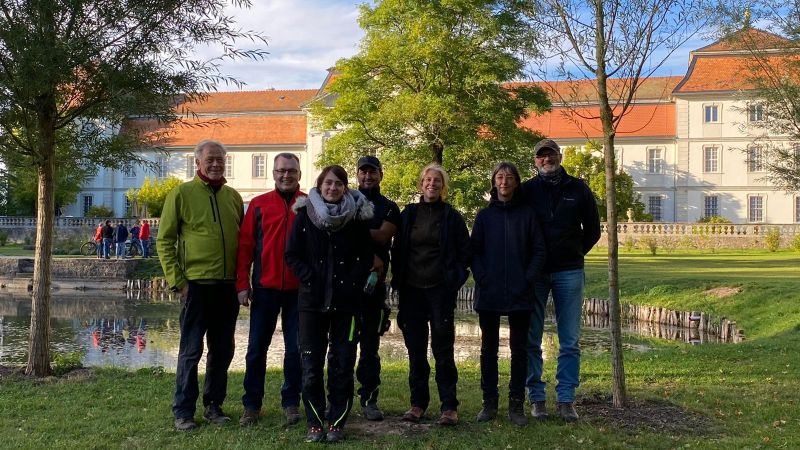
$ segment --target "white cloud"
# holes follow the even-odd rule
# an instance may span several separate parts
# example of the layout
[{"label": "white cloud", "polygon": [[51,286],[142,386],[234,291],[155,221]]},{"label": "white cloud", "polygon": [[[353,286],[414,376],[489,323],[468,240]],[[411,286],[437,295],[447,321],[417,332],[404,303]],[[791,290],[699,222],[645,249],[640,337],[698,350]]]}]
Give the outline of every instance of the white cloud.
[{"label": "white cloud", "polygon": [[[239,41],[238,46],[242,48],[262,48],[270,54],[262,61],[247,60],[227,61],[222,66],[223,74],[232,76],[246,83],[245,90],[274,88],[279,89],[295,89],[318,88],[327,74],[326,69],[334,65],[338,59],[356,54],[358,44],[363,34],[358,25],[358,2],[352,1],[294,0],[254,0],[251,9],[229,9],[229,13],[235,17],[239,28],[259,32],[267,37],[269,42],[266,47]],[[220,47],[198,49],[197,55],[203,58],[209,58],[220,54]],[[219,90],[235,90],[233,86],[220,86]]]}]

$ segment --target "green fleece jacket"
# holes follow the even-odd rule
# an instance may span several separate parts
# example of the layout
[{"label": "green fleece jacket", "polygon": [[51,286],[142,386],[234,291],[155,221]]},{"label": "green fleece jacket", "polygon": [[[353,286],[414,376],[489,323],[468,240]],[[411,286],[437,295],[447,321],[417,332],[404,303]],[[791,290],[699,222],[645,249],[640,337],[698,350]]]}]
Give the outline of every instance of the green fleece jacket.
[{"label": "green fleece jacket", "polygon": [[232,282],[236,280],[236,256],[238,244],[238,234],[243,215],[243,201],[238,192],[231,187],[223,186],[216,192],[196,175],[193,180],[184,183],[174,189],[167,195],[160,219],[157,240],[157,248],[161,264],[170,287],[177,289],[183,288],[189,280],[223,280]]}]

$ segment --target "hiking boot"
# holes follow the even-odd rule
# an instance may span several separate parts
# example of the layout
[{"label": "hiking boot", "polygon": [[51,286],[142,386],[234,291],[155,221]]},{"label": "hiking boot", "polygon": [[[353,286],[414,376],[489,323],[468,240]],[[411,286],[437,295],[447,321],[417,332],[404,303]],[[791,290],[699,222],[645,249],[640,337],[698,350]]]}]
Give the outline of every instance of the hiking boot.
[{"label": "hiking boot", "polygon": [[307,434],[305,438],[305,442],[321,442],[325,438],[325,434],[321,426],[309,426],[308,429]]},{"label": "hiking boot", "polygon": [[442,426],[455,426],[458,422],[458,416],[457,411],[453,410],[444,410],[439,418],[436,422],[437,425]]},{"label": "hiking boot", "polygon": [[299,407],[294,405],[284,408],[284,413],[286,418],[287,424],[290,426],[299,423],[300,419]]},{"label": "hiking boot", "polygon": [[479,411],[479,412],[476,418],[477,422],[487,422],[496,418],[497,414],[497,409],[485,406]]},{"label": "hiking boot", "polygon": [[571,423],[577,421],[579,417],[574,407],[574,402],[557,402],[557,411],[560,417],[566,422]]},{"label": "hiking boot", "polygon": [[384,415],[377,405],[378,404],[368,404],[362,407],[362,412],[365,418],[370,421],[381,421],[384,419]]},{"label": "hiking boot", "polygon": [[193,418],[189,417],[190,418],[176,418],[174,422],[175,429],[178,431],[188,431],[197,428],[197,425]]},{"label": "hiking boot", "polygon": [[425,411],[421,408],[416,406],[412,406],[408,411],[404,413],[401,419],[402,421],[414,423],[419,423],[423,416]]},{"label": "hiking boot", "polygon": [[531,403],[531,416],[535,419],[541,421],[546,420],[549,416],[546,407],[546,401],[535,401]]},{"label": "hiking boot", "polygon": [[524,401],[521,399],[518,400],[514,399],[510,399],[509,402],[508,416],[510,420],[514,425],[522,427],[528,425],[528,420],[525,415],[524,408]]},{"label": "hiking boot", "polygon": [[239,424],[242,426],[249,426],[253,425],[258,421],[260,413],[258,410],[245,409],[240,419]]},{"label": "hiking boot", "polygon": [[218,405],[211,404],[206,407],[203,416],[206,420],[213,424],[218,425],[223,425],[230,421],[229,417],[225,416],[221,409]]},{"label": "hiking boot", "polygon": [[330,424],[326,438],[326,441],[330,443],[334,443],[342,441],[345,437],[342,429],[343,428],[331,425]]}]

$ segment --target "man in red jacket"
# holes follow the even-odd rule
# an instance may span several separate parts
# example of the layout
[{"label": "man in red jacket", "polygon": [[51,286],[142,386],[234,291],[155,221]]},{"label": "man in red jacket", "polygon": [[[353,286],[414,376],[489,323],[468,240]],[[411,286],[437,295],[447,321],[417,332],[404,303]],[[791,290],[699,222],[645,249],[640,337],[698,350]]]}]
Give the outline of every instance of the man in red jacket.
[{"label": "man in red jacket", "polygon": [[300,166],[298,157],[291,153],[280,153],[275,157],[272,171],[276,189],[256,197],[250,203],[240,230],[237,258],[237,291],[240,304],[251,308],[250,325],[243,398],[244,412],[240,420],[242,426],[253,425],[258,419],[263,401],[267,354],[280,312],[285,349],[283,366],[284,380],[281,390],[281,403],[289,426],[300,421],[299,408],[302,372],[298,341],[298,317],[297,302],[299,282],[284,261],[285,245],[291,231],[295,216],[291,208],[298,197],[307,195],[299,191]]}]

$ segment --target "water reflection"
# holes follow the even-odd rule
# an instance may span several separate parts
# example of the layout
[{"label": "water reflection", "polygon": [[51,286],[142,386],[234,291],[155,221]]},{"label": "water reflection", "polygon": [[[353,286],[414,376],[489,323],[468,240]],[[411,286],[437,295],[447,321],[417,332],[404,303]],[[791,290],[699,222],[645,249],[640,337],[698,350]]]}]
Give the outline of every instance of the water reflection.
[{"label": "water reflection", "polygon": [[[134,369],[161,366],[171,370],[176,367],[179,337],[179,303],[166,294],[155,298],[93,295],[88,298],[85,293],[68,294],[60,293],[53,296],[51,307],[52,349],[57,352],[83,352],[85,366],[116,366]],[[0,296],[0,363],[25,363],[30,319],[30,300],[26,297]],[[480,332],[476,315],[459,310],[456,320],[456,360],[478,359],[480,346]],[[603,352],[609,349],[609,337],[607,319],[596,316],[585,316],[581,346],[585,352]],[[671,329],[653,324],[626,324],[626,331],[640,335],[694,342],[704,342],[707,338],[689,335],[687,330]],[[236,348],[232,368],[244,370],[249,323],[249,309],[242,308],[235,330]],[[394,322],[382,340],[381,357],[387,360],[405,360],[407,356],[400,330]],[[283,341],[279,322],[268,356],[268,367],[282,366]],[[545,360],[557,354],[557,339],[552,318],[547,321],[543,344]],[[500,358],[510,358],[508,346],[509,330],[505,318],[501,323]],[[649,346],[626,339],[624,348],[635,351],[648,351]],[[205,361],[201,361],[200,368],[205,367]]]}]

